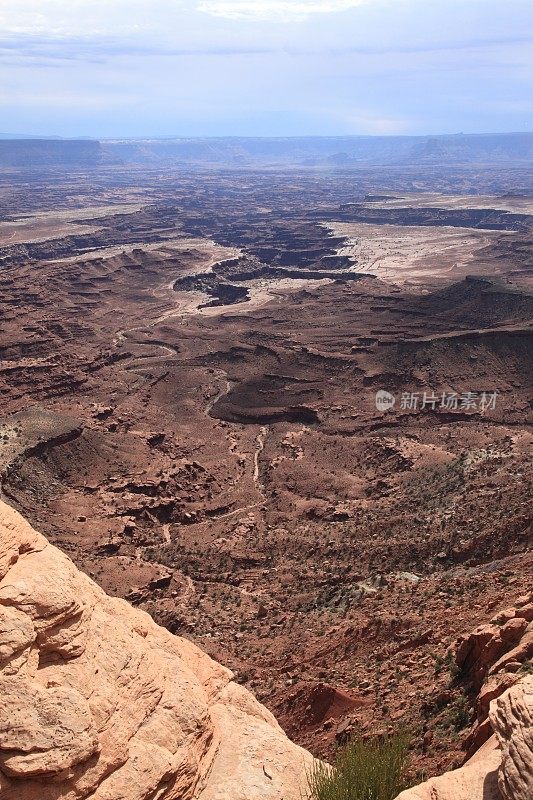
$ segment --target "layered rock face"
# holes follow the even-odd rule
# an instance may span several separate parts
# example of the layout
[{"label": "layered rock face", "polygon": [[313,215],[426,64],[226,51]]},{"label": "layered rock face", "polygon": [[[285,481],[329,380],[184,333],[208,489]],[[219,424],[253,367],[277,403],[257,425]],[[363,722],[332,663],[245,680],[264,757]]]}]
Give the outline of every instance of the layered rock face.
[{"label": "layered rock face", "polygon": [[460,639],[456,647],[456,662],[467,685],[478,693],[475,707],[476,717],[473,727],[465,742],[466,748],[472,756],[462,768],[432,779],[401,794],[397,800],[531,800],[533,796],[533,679],[531,658],[533,654],[533,597],[527,596],[518,600],[516,606],[497,615],[489,624],[480,626],[471,634]]},{"label": "layered rock face", "polygon": [[312,756],[289,741],[270,713],[233,680],[231,673],[188,642],[158,627],[147,614],[131,608],[126,602],[108,597],[17,513],[0,501],[0,800],[166,800],[299,800]]}]

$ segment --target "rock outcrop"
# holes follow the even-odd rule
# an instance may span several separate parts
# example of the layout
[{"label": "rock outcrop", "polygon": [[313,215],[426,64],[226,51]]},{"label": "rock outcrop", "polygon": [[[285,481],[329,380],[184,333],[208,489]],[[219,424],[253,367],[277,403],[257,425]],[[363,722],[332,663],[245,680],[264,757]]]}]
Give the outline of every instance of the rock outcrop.
[{"label": "rock outcrop", "polygon": [[398,796],[397,800],[502,800],[498,787],[498,768],[501,762],[501,755],[495,738],[487,742],[466,765],[459,769],[441,775],[402,793]]},{"label": "rock outcrop", "polygon": [[458,640],[455,652],[456,662],[466,687],[478,693],[475,708],[476,717],[473,727],[465,741],[465,748],[471,756],[463,767],[432,779],[401,794],[397,800],[531,800],[533,796],[533,679],[531,659],[533,652],[533,596],[518,598],[516,606],[500,613],[488,624],[479,626],[474,632]]},{"label": "rock outcrop", "polygon": [[504,672],[507,666],[513,664],[518,666],[533,655],[533,597],[526,596],[517,600],[516,607],[505,610],[495,616],[489,624],[481,625],[469,635],[460,638],[456,647],[456,662],[461,671],[467,675],[474,689],[479,690],[488,676]]},{"label": "rock outcrop", "polygon": [[533,596],[528,595],[517,599],[514,607],[505,610],[496,615],[488,624],[481,625],[470,634],[459,639],[456,645],[455,660],[466,687],[477,694],[474,710],[476,715],[475,722],[464,743],[467,757],[473,755],[486,740],[492,735],[493,729],[489,715],[490,703],[522,679],[525,671],[531,670],[531,659],[533,655]]},{"label": "rock outcrop", "polygon": [[509,690],[491,706],[490,718],[502,751],[502,760],[497,782],[502,795],[507,800],[530,800],[533,795],[533,676],[528,676],[524,681]]},{"label": "rock outcrop", "polygon": [[129,606],[125,601],[109,597],[17,513],[0,500],[0,800],[154,800],[298,800],[312,756],[289,741],[270,713],[232,679],[232,674],[190,643],[158,627],[148,615]]},{"label": "rock outcrop", "polygon": [[397,800],[530,800],[533,796],[533,676],[528,676],[491,703],[490,720],[494,734],[463,767],[432,779],[401,794]]}]

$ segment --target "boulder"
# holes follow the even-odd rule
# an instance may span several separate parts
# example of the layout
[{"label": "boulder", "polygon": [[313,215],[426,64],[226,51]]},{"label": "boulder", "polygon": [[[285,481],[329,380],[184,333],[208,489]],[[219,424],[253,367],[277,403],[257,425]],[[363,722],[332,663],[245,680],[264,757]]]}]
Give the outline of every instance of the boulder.
[{"label": "boulder", "polygon": [[469,678],[474,689],[479,691],[490,669],[501,657],[518,644],[528,627],[528,621],[523,617],[515,617],[502,624],[496,622],[480,626],[472,633],[458,641],[456,648],[456,662],[465,677]]}]

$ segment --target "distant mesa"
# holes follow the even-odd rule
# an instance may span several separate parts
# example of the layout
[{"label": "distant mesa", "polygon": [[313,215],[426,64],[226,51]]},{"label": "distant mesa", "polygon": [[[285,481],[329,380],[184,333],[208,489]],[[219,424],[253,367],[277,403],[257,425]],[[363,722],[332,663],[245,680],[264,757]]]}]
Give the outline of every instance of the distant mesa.
[{"label": "distant mesa", "polygon": [[0,139],[0,167],[7,168],[27,168],[67,166],[96,167],[106,159],[101,145],[97,140],[67,140],[45,139]]},{"label": "distant mesa", "polygon": [[533,163],[533,134],[529,133],[426,136],[277,137],[232,137],[145,139],[108,139],[99,141],[82,139],[0,139],[0,167],[21,167],[25,168],[71,166],[90,167],[135,164],[158,166],[164,165],[233,166],[237,168],[249,166],[286,166],[344,168],[379,165],[437,165],[441,164],[466,165],[521,165]]}]

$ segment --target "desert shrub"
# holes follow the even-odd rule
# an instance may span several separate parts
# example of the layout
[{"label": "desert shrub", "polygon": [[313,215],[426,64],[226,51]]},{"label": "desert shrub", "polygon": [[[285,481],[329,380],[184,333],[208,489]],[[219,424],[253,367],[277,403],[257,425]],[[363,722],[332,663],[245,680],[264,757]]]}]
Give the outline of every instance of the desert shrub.
[{"label": "desert shrub", "polygon": [[444,723],[445,727],[454,729],[457,733],[465,728],[470,722],[470,711],[467,699],[464,695],[460,695],[449,707],[446,712]]},{"label": "desert shrub", "polygon": [[367,740],[357,737],[338,752],[334,766],[330,767],[322,762],[315,762],[308,776],[308,792],[306,800],[393,800],[403,789],[407,788],[406,773],[406,766],[409,744],[408,738],[404,733]]}]

